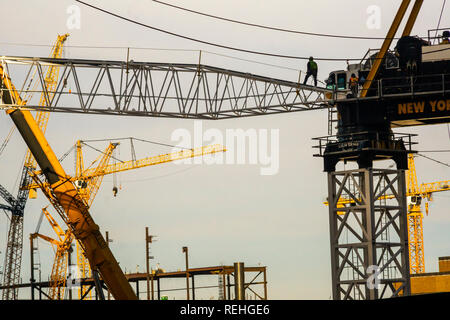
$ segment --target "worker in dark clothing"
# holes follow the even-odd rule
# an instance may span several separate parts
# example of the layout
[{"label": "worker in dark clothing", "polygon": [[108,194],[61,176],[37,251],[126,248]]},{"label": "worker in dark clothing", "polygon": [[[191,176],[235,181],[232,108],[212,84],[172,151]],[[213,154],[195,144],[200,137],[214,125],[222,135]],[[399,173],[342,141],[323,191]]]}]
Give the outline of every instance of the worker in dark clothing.
[{"label": "worker in dark clothing", "polygon": [[316,63],[313,59],[313,57],[310,57],[308,62],[307,65],[307,73],[303,84],[305,85],[309,77],[312,75],[314,79],[314,85],[317,86],[317,75],[318,67]]},{"label": "worker in dark clothing", "polygon": [[349,87],[352,92],[353,96],[356,97],[357,97],[358,92],[359,80],[357,76],[353,73],[352,74],[349,80]]}]

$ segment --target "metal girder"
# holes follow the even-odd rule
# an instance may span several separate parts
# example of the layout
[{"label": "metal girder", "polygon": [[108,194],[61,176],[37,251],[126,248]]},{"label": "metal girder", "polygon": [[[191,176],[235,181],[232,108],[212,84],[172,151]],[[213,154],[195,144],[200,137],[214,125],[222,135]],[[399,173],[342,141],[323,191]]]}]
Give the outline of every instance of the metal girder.
[{"label": "metal girder", "polygon": [[12,300],[18,298],[18,289],[13,287],[15,284],[20,283],[20,269],[22,258],[22,252],[23,248],[21,239],[23,239],[23,215],[11,214],[10,224],[10,228],[9,228],[7,245],[5,258],[3,284],[2,299],[5,300]]},{"label": "metal girder", "polygon": [[416,274],[425,273],[424,247],[423,230],[423,215],[420,206],[413,206],[413,209],[409,212],[408,217],[408,233],[409,245],[410,267],[410,274]]},{"label": "metal girder", "polygon": [[[0,62],[7,68],[21,96],[26,96],[30,91],[27,86],[31,76],[36,72],[39,80],[35,92],[41,92],[47,98],[45,106],[39,106],[37,101],[27,101],[25,109],[65,112],[179,118],[202,119],[222,119],[327,108],[328,104],[325,95],[330,90],[277,79],[203,65],[189,64],[178,64],[70,59],[14,57],[0,57]],[[43,71],[45,66],[60,66],[60,72],[54,92],[49,92],[45,84]],[[0,108],[12,108],[17,107],[3,102]]]},{"label": "metal girder", "polygon": [[11,207],[6,205],[0,204],[0,209],[5,210],[10,212],[14,209]]},{"label": "metal girder", "polygon": [[0,195],[11,207],[15,207],[17,202],[14,196],[5,188],[0,184]]},{"label": "metal girder", "polygon": [[[378,299],[410,294],[408,250],[407,216],[405,194],[404,170],[374,169],[370,168],[328,173],[330,234],[333,293],[334,300],[349,299]],[[337,206],[341,197],[354,199],[354,203]],[[384,196],[388,193],[394,194],[394,198],[388,199]]]}]

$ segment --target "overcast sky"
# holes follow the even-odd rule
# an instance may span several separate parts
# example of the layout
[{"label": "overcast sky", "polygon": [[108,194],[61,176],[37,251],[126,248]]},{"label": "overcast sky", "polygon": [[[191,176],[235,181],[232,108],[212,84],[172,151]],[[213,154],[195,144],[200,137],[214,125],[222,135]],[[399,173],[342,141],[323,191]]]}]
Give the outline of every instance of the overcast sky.
[{"label": "overcast sky", "polygon": [[[279,174],[262,176],[259,165],[184,165],[166,164],[125,173],[119,176],[122,187],[116,198],[112,193],[112,177],[105,177],[103,185],[90,211],[103,232],[108,230],[114,241],[110,246],[121,266],[128,271],[145,271],[145,226],[159,237],[152,247],[153,263],[168,271],[185,269],[182,246],[189,246],[190,267],[206,267],[242,261],[248,266],[267,265],[268,295],[270,299],[330,299],[331,284],[328,212],[323,203],[327,194],[326,175],[322,170],[322,160],[313,157],[312,138],[327,135],[327,111],[309,111],[287,114],[216,121],[203,121],[203,129],[215,128],[225,133],[226,129],[279,130]],[[306,70],[305,61],[244,54],[185,40],[130,24],[70,1],[10,1],[0,0],[4,31],[0,37],[1,55],[36,56],[49,56],[51,47],[16,45],[21,44],[52,44],[58,34],[70,33],[64,57],[126,60],[126,47],[204,50],[201,63],[293,81],[298,79],[298,70]],[[160,28],[207,41],[249,50],[269,52],[285,55],[333,58],[362,58],[368,49],[380,47],[381,41],[335,39],[291,34],[253,28],[187,13],[147,0],[123,1],[88,1],[129,18]],[[282,28],[312,32],[377,37],[384,37],[401,1],[262,1],[250,0],[208,1],[186,0],[172,3],[196,10],[229,18]],[[178,129],[194,130],[194,121],[165,119],[83,115],[51,114],[47,132],[48,139],[58,157],[68,150],[77,140],[133,136],[171,144],[171,134]],[[450,217],[448,210],[450,194],[436,195],[424,223],[426,272],[436,272],[438,256],[450,256]],[[17,132],[0,158],[0,183],[16,194],[18,177],[26,147]],[[405,128],[401,132],[418,133],[419,150],[450,149],[448,125],[435,125],[421,128]],[[22,271],[23,282],[29,282],[29,258],[28,235],[35,230],[41,207],[48,205],[41,193],[38,199],[29,201],[26,209]],[[143,50],[131,49],[129,58],[136,61],[181,62],[198,63],[198,52]],[[443,1],[426,1],[412,33],[426,36],[428,29],[436,28]],[[416,161],[419,183],[450,179],[450,168],[420,157]],[[49,245],[40,240],[41,261],[44,279],[50,273],[53,252]],[[329,72],[347,67],[344,62],[319,62],[319,79],[324,80]],[[80,7],[80,29],[69,29],[67,10],[72,4]],[[7,220],[2,212],[0,219],[0,257],[2,266],[7,235]],[[170,152],[168,148],[141,145],[137,156]],[[0,116],[0,136],[3,140],[13,123],[3,112]],[[380,9],[380,28],[370,23],[370,5]],[[217,289],[197,291],[197,298],[218,297]],[[450,9],[448,5],[440,23],[440,27],[450,27]],[[426,154],[446,163],[450,163],[450,153]],[[116,46],[124,49],[73,48],[69,46]],[[184,281],[162,283],[165,288],[184,286]],[[54,236],[45,220],[39,232]],[[63,164],[68,173],[73,173],[73,161],[67,159]],[[121,147],[121,159],[131,159],[128,150]],[[184,292],[168,292],[171,298],[184,297]],[[204,283],[217,284],[217,277],[212,277]],[[104,149],[108,145],[105,141],[94,146]],[[268,63],[281,67],[271,67],[253,62]],[[238,60],[218,54],[254,61]]]}]

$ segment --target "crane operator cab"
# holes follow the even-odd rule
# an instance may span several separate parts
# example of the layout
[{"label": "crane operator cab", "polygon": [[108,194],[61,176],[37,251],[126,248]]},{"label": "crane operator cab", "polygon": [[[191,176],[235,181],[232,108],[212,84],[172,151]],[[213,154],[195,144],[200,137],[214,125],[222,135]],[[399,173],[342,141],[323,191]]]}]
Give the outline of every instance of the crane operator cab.
[{"label": "crane operator cab", "polygon": [[411,208],[414,206],[420,206],[422,202],[422,197],[420,196],[408,196],[407,199],[407,205],[410,209]]},{"label": "crane operator cab", "polygon": [[87,189],[88,185],[87,181],[79,179],[81,180],[79,180],[74,181],[75,188],[76,187],[79,194],[84,195],[87,193]]},{"label": "crane operator cab", "polygon": [[75,182],[74,180],[74,185],[75,185],[77,189],[83,189],[87,188],[87,182],[84,180],[76,180]]},{"label": "crane operator cab", "polygon": [[365,78],[361,79],[359,69],[360,71],[360,64],[349,64],[347,70],[341,70],[330,72],[329,77],[325,81],[327,89],[333,90],[334,94],[334,98],[331,95],[326,98],[333,99],[357,98],[352,92],[350,85],[350,80],[353,74],[359,79],[359,86],[363,82]]}]

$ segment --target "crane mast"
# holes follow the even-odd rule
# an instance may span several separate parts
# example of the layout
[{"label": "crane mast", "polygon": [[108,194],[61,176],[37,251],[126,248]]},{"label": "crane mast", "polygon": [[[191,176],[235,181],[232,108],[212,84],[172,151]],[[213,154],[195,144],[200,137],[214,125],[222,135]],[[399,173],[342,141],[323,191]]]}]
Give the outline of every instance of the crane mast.
[{"label": "crane mast", "polygon": [[[23,241],[23,229],[24,211],[28,196],[29,191],[23,188],[19,188],[18,194],[12,206],[10,224],[5,254],[3,286],[8,287],[2,291],[2,296],[3,300],[17,299],[17,290],[12,287],[20,282],[20,277]],[[55,66],[49,66],[44,81],[48,95],[42,93],[40,99],[39,105],[46,105],[49,99],[53,98],[54,92],[57,82],[59,72],[59,68]],[[28,172],[36,168],[36,162],[28,149],[21,174],[19,187],[27,185],[32,181]],[[58,36],[51,55],[52,58],[60,58],[62,53],[63,45],[69,35],[65,34]],[[45,133],[49,116],[49,112],[41,111],[36,112],[36,121],[40,129]]]},{"label": "crane mast", "polygon": [[[375,299],[411,294],[410,273],[422,271],[423,261],[422,214],[418,203],[407,204],[407,199],[417,199],[417,181],[414,168],[405,178],[415,143],[414,135],[394,132],[393,128],[450,122],[450,109],[445,107],[448,97],[450,60],[447,54],[431,56],[427,54],[443,50],[421,38],[409,36],[422,6],[423,0],[416,0],[410,13],[401,37],[397,42],[395,54],[388,52],[410,4],[411,0],[403,0],[399,8],[381,48],[376,55],[370,55],[358,65],[351,65],[346,72],[332,72],[327,83],[332,86],[338,74],[343,76],[347,73],[358,73],[359,78],[365,80],[360,94],[354,92],[346,94],[342,87],[335,89],[336,99],[332,102],[338,113],[337,135],[318,138],[320,152],[316,156],[323,156],[324,170],[328,176],[328,192],[333,293],[333,299]],[[380,286],[368,286],[366,282],[370,279],[371,267],[379,271]],[[335,166],[340,162],[354,162],[359,169],[337,171]],[[395,168],[374,168],[374,161],[391,160],[395,162]],[[345,234],[352,234],[352,239],[345,242]],[[344,275],[343,270],[350,271]]]},{"label": "crane mast", "polygon": [[[416,172],[414,158],[414,154],[408,154],[408,169],[405,173],[406,177],[406,190],[408,217],[408,237],[410,269],[410,274],[419,274],[425,272],[423,226],[423,209],[422,211],[423,200],[431,201],[433,193],[446,191],[450,191],[450,181],[440,181],[428,183],[423,183],[419,185]],[[355,199],[349,198],[340,198],[336,206],[344,208],[347,205],[356,205]],[[386,200],[395,198],[394,194],[386,194],[381,200]],[[424,202],[427,214],[428,214],[428,202]],[[340,211],[336,214],[343,215],[346,212]],[[326,201],[325,205],[330,205]]]}]

